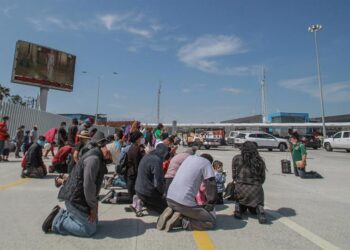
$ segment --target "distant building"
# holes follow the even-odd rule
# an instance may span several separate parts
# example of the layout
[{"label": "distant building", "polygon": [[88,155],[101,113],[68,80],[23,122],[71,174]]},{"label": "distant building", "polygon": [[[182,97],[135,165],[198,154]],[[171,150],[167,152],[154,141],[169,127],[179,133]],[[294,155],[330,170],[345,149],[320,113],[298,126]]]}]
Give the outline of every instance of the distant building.
[{"label": "distant building", "polygon": [[[350,122],[350,114],[346,114],[342,115],[328,116],[325,117],[325,122]],[[321,117],[317,117],[316,118],[312,118],[311,117],[310,122],[322,122],[322,118]]]},{"label": "distant building", "polygon": [[238,118],[237,118],[229,120],[222,121],[221,123],[261,123],[262,121],[262,115],[255,115],[246,117]]},{"label": "distant building", "polygon": [[[78,113],[72,113],[70,114],[58,114],[65,117],[66,117],[70,119],[74,119],[75,118],[82,122],[87,119],[89,118],[93,118],[95,121],[95,115],[86,114]],[[97,122],[98,124],[100,123],[105,124],[107,121],[107,115],[105,114],[98,114],[97,118]]]}]

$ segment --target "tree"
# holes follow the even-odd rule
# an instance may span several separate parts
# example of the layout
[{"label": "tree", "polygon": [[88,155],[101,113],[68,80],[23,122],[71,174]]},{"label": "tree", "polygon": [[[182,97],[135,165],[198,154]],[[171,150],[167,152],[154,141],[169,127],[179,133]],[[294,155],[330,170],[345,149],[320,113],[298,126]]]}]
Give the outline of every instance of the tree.
[{"label": "tree", "polygon": [[17,95],[13,95],[9,97],[11,98],[10,101],[14,104],[19,104],[23,106],[27,105],[26,104],[23,100],[23,98],[21,96]]},{"label": "tree", "polygon": [[0,101],[2,101],[5,97],[9,97],[10,95],[10,89],[5,87],[0,84]]}]

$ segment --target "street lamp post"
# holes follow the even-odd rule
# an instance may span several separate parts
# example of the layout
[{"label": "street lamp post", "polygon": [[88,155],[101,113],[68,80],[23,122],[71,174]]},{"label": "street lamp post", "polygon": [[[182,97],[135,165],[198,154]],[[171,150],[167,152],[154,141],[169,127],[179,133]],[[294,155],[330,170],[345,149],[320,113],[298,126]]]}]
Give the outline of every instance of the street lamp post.
[{"label": "street lamp post", "polygon": [[[99,75],[98,78],[97,94],[96,108],[95,121],[95,125],[97,125],[98,116],[99,108],[99,102],[100,88],[102,75]],[[89,72],[85,71],[82,71],[83,74],[87,74]],[[119,74],[117,72],[113,72],[114,76],[115,75]]]},{"label": "street lamp post", "polygon": [[314,33],[315,46],[316,52],[316,58],[317,68],[318,78],[320,93],[321,106],[322,116],[322,120],[323,136],[326,137],[325,115],[324,106],[324,100],[323,87],[321,77],[320,69],[319,56],[319,52],[317,40],[317,32],[321,30],[322,30],[322,26],[318,24],[314,25],[309,26],[308,31],[312,33]]}]

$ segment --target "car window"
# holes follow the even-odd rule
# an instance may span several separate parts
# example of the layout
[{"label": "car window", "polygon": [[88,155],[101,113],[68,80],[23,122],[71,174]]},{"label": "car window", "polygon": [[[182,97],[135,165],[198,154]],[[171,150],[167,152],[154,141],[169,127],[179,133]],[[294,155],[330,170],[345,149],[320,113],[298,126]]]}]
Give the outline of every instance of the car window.
[{"label": "car window", "polygon": [[235,137],[236,132],[235,134],[235,132],[231,132],[230,135],[230,137]]},{"label": "car window", "polygon": [[270,136],[272,135],[266,134],[257,134],[257,137],[263,139],[274,139],[274,137]]},{"label": "car window", "polygon": [[339,132],[336,134],[335,134],[333,138],[341,138],[341,134],[343,133]]},{"label": "car window", "polygon": [[343,138],[350,138],[350,132],[344,132],[343,134]]},{"label": "car window", "polygon": [[235,137],[241,139],[245,139],[246,135],[241,133],[242,134],[239,134]]},{"label": "car window", "polygon": [[252,138],[256,138],[258,136],[255,134],[250,134],[249,137]]}]

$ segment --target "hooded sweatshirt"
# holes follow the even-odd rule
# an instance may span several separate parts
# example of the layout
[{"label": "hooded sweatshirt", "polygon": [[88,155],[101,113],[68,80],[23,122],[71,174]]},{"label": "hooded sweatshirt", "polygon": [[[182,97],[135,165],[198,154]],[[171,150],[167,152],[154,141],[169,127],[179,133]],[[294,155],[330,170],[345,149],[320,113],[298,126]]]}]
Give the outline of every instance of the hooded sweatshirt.
[{"label": "hooded sweatshirt", "polygon": [[162,167],[162,164],[164,160],[169,153],[169,148],[164,144],[159,144],[156,149],[147,155],[143,157],[139,164],[136,182],[135,188],[136,192],[142,195],[150,197],[157,197],[163,195],[165,186],[164,184],[165,180],[164,179],[164,175]]}]

